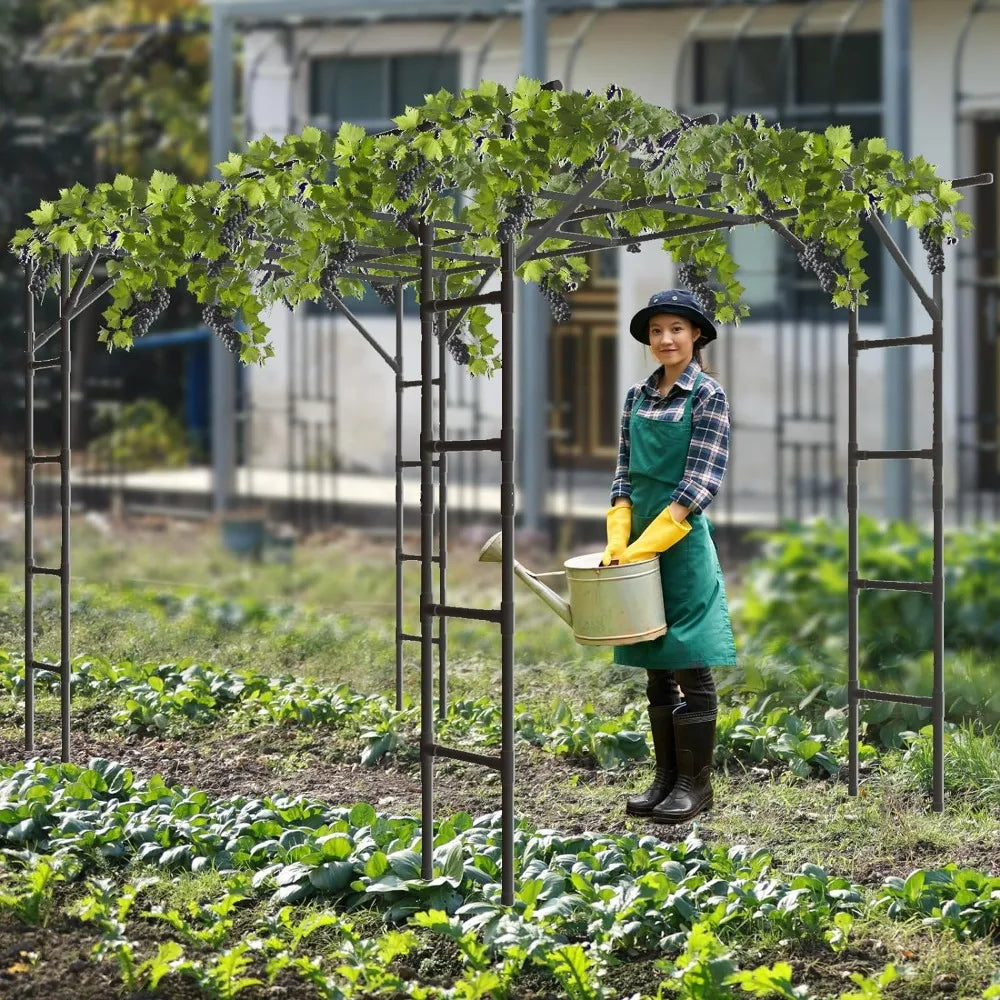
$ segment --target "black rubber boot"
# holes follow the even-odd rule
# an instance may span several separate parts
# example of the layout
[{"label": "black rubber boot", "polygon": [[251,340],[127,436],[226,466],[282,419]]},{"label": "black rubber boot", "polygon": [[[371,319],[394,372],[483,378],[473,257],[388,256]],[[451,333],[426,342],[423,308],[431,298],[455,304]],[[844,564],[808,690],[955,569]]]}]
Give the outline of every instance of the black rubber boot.
[{"label": "black rubber boot", "polygon": [[674,784],[676,776],[675,744],[673,723],[675,706],[658,706],[650,705],[648,709],[655,760],[655,770],[652,783],[644,793],[627,798],[626,813],[630,815],[648,816],[656,805],[668,795]]},{"label": "black rubber boot", "polygon": [[691,819],[710,807],[713,801],[711,775],[715,744],[717,714],[715,711],[692,714],[685,711],[686,705],[677,707],[673,722],[678,776],[670,794],[650,812],[649,818],[656,822],[667,823],[681,823]]}]

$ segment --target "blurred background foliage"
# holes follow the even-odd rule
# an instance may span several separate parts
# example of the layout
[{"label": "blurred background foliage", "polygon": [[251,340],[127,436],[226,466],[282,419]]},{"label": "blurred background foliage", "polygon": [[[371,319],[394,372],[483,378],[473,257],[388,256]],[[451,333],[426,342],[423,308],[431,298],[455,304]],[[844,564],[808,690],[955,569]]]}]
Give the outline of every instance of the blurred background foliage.
[{"label": "blurred background foliage", "polygon": [[[0,243],[5,247],[31,207],[78,182],[91,186],[122,172],[144,176],[159,168],[187,180],[203,179],[208,169],[209,35],[206,9],[194,0],[5,0],[0,6],[0,177]],[[22,447],[22,273],[15,257],[0,253],[0,447]],[[94,315],[77,323],[74,337],[82,343],[92,340]],[[185,325],[186,316],[170,315],[170,325]],[[81,356],[80,378],[88,367]]]}]

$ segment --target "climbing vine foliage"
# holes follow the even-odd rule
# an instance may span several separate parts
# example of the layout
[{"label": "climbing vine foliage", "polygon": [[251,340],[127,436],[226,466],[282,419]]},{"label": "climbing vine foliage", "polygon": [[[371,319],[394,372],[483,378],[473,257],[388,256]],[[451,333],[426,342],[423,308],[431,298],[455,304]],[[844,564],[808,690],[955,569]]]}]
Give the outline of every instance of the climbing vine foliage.
[{"label": "climbing vine foliage", "polygon": [[[204,307],[206,320],[248,364],[274,354],[264,317],[275,303],[293,307],[304,300],[340,301],[362,295],[367,281],[384,295],[398,273],[387,269],[386,247],[398,252],[392,263],[418,267],[418,220],[463,223],[468,228],[436,230],[460,254],[497,257],[502,237],[524,246],[539,224],[566,205],[557,195],[581,193],[581,206],[601,208],[597,201],[624,202],[625,208],[583,218],[548,238],[520,263],[519,277],[540,284],[559,318],[565,312],[565,294],[588,273],[584,256],[559,253],[574,245],[572,231],[604,238],[637,251],[642,235],[667,232],[662,244],[720,322],[737,323],[749,313],[728,244],[725,214],[773,227],[794,246],[837,306],[866,303],[861,228],[869,212],[897,218],[920,230],[933,267],[941,265],[940,247],[971,231],[970,217],[954,209],[962,197],[921,156],[908,160],[877,137],[854,143],[848,127],[830,127],[822,134],[785,129],[750,114],[715,123],[686,118],[614,86],[598,93],[567,91],[522,76],[512,90],[490,81],[455,95],[443,90],[395,118],[396,130],[374,136],[347,122],[335,136],[311,127],[278,140],[264,135],[218,166],[221,178],[187,186],[160,171],[145,181],[122,175],[90,190],[79,184],[30,213],[31,227],[20,230],[12,241],[40,296],[55,280],[58,254],[71,254],[76,276],[95,252],[108,276],[115,279],[100,338],[110,346],[129,346],[165,305],[167,293],[183,285]],[[476,306],[453,329],[452,353],[478,374],[491,372],[500,362],[486,311]],[[435,258],[446,269],[448,296],[474,293],[483,277],[467,260]],[[682,207],[674,212],[651,206],[665,197]]]}]

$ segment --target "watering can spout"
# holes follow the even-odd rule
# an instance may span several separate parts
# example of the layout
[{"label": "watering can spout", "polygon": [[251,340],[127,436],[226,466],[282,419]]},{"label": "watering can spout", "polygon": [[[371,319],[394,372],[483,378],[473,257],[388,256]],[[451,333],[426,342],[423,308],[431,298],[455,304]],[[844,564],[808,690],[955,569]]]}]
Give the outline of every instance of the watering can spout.
[{"label": "watering can spout", "polygon": [[[573,623],[571,609],[569,603],[540,581],[536,576],[515,560],[513,566],[515,575],[538,596],[561,618],[572,627]],[[479,557],[479,561],[501,563],[502,559],[501,532],[497,532],[483,545]]]}]

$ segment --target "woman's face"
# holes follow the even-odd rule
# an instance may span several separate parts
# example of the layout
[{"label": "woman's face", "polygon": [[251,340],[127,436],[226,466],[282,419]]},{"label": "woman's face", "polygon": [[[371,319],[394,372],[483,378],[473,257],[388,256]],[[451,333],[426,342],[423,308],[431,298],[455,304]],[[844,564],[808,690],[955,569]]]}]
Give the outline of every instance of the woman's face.
[{"label": "woman's face", "polygon": [[695,344],[701,335],[701,330],[685,317],[671,314],[657,314],[650,318],[648,325],[649,344],[656,359],[668,368],[683,370],[692,359]]}]

